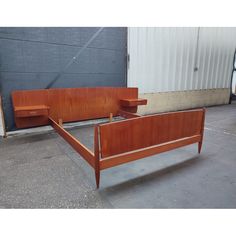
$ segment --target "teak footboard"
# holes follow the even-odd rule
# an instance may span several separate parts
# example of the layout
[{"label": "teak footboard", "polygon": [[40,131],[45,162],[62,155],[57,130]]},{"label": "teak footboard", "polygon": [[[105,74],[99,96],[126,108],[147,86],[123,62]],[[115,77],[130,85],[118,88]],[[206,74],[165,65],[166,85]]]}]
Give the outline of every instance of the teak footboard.
[{"label": "teak footboard", "polygon": [[88,149],[70,134],[59,124],[51,118],[49,117],[52,126],[77,152],[94,168],[97,188],[99,188],[100,176],[100,171],[109,168],[122,164],[164,152],[194,143],[198,143],[198,152],[200,153],[202,145],[204,127],[205,109],[193,110],[167,113],[144,116],[140,116],[126,112],[125,113],[119,112],[125,116],[132,116],[129,119],[105,124],[96,125],[94,129],[94,150],[93,152]]}]

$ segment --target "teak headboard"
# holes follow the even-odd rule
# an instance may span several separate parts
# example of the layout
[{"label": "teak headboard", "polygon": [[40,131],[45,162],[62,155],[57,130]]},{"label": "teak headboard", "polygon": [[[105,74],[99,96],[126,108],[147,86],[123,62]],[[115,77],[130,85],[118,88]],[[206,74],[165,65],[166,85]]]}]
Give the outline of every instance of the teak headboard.
[{"label": "teak headboard", "polygon": [[[127,88],[105,87],[100,87],[98,88],[76,88],[54,89],[32,90],[12,91],[12,98],[15,117],[16,128],[24,128],[50,124],[47,117],[49,116],[56,120],[61,119],[65,122],[79,121],[100,118],[109,117],[109,113],[111,113],[115,116],[117,116],[121,106],[120,100],[125,99],[138,99],[138,88]],[[123,108],[123,110],[136,112],[137,106]]]}]

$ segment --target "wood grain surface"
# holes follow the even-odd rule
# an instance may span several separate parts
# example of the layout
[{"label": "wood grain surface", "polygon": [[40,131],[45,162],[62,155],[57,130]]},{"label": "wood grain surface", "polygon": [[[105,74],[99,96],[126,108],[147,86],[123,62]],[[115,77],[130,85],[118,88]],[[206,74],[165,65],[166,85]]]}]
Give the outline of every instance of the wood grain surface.
[{"label": "wood grain surface", "polygon": [[[37,116],[33,117],[17,117],[16,111],[23,107],[25,108],[35,106],[45,106],[49,107],[49,116],[55,120],[61,119],[65,122],[79,121],[93,119],[109,117],[110,113],[117,117],[118,112],[121,108],[120,101],[122,99],[138,99],[138,89],[136,88],[101,87],[96,88],[76,88],[54,89],[30,90],[14,91],[12,94],[12,98],[15,115],[16,128],[23,128],[44,125],[49,124],[49,121],[43,112]],[[132,112],[135,108],[126,108],[126,111]]]},{"label": "wood grain surface", "polygon": [[136,160],[154,155],[164,152],[188,145],[198,142],[201,140],[201,135],[195,135],[193,136],[175,140],[168,142],[140,149],[116,155],[101,159],[100,164],[100,168],[101,170],[109,168]]},{"label": "wood grain surface", "polygon": [[95,162],[94,153],[86,147],[78,140],[74,137],[60,125],[55,121],[51,118],[49,116],[49,120],[50,122],[52,127],[57,131],[59,135],[65,139],[82,157],[94,168],[95,164]]},{"label": "wood grain surface", "polygon": [[201,135],[202,133],[204,110],[202,109],[195,110],[178,112],[166,113],[135,118],[130,119],[117,122],[99,125],[100,129],[101,157],[104,158],[115,155],[140,149],[176,140],[197,135]]}]

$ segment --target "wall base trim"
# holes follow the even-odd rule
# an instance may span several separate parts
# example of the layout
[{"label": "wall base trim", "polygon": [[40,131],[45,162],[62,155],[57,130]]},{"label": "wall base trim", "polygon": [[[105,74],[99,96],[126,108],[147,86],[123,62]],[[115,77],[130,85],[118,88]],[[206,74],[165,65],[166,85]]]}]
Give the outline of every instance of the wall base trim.
[{"label": "wall base trim", "polygon": [[223,88],[221,89],[211,89],[201,90],[179,91],[167,92],[151,93],[139,94],[139,97],[148,99],[148,102],[146,106],[139,106],[138,113],[143,114],[150,114],[152,113],[163,112],[181,110],[200,107],[204,107],[216,105],[227,104],[229,103],[230,92],[230,88]]}]

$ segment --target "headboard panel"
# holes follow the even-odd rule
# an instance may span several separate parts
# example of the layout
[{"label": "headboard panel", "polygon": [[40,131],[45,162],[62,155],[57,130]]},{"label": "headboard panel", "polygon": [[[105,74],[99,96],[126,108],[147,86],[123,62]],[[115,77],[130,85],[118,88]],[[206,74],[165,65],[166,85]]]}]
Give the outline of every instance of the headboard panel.
[{"label": "headboard panel", "polygon": [[55,120],[61,119],[65,122],[79,121],[84,120],[108,117],[111,112],[115,117],[120,109],[120,99],[138,99],[138,89],[136,88],[99,87],[96,88],[74,88],[54,89],[30,90],[14,91],[12,94],[12,98],[15,116],[15,121],[17,128],[23,128],[44,125],[48,124],[47,114],[45,117],[45,112]]},{"label": "headboard panel", "polygon": [[111,123],[99,125],[100,129],[101,157],[104,158],[114,155],[128,152],[164,143],[179,139],[196,135],[201,135],[204,118],[204,109],[199,109],[197,110],[175,112],[152,115]]}]

